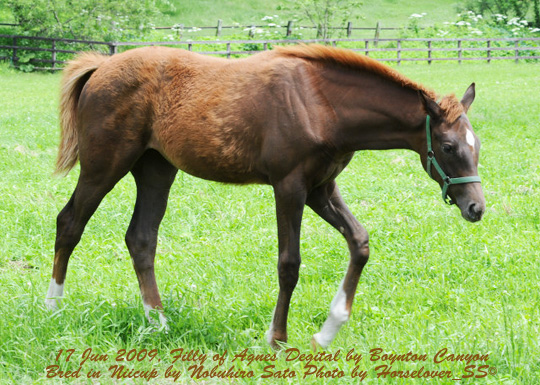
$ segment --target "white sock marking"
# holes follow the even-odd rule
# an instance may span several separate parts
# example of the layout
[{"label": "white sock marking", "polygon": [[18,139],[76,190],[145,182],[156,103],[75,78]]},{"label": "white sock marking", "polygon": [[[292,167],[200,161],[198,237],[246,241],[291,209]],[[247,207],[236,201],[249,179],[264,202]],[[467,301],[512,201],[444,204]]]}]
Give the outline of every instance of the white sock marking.
[{"label": "white sock marking", "polygon": [[268,343],[269,344],[273,343],[272,342],[273,336],[274,323],[274,319],[275,309],[274,310],[271,323],[269,328],[265,336]]},{"label": "white sock marking", "polygon": [[313,336],[315,340],[321,347],[326,348],[334,339],[342,325],[348,321],[349,317],[349,313],[346,309],[346,294],[343,289],[343,282],[342,282],[337,293],[330,306],[330,313],[321,330],[321,331]]},{"label": "white sock marking", "polygon": [[158,312],[159,316],[160,326],[164,328],[167,332],[169,329],[167,324],[167,320],[162,310],[159,310],[154,308],[150,305],[146,303],[143,300],[143,306],[145,313],[146,318],[148,319],[151,324],[155,324],[155,320],[150,316],[150,311],[154,310]]},{"label": "white sock marking", "polygon": [[163,327],[165,331],[169,331],[169,326],[168,328],[167,320],[162,310],[161,312],[160,310],[159,314],[159,318],[161,326]]},{"label": "white sock marking", "polygon": [[[56,280],[52,277],[46,297],[45,303],[46,307],[50,310],[56,310],[61,301],[61,298],[63,295],[64,284],[57,284]],[[58,297],[60,298],[53,298]]]}]

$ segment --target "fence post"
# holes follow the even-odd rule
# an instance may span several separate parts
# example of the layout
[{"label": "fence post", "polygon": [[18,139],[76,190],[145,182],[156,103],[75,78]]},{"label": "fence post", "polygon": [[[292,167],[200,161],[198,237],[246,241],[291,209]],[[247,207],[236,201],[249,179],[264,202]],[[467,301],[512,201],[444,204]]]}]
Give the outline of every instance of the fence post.
[{"label": "fence post", "polygon": [[220,19],[218,19],[216,30],[216,36],[219,37],[221,36],[222,28],[222,20]]},{"label": "fence post", "polygon": [[293,21],[288,21],[287,25],[286,36],[291,36],[292,32]]},{"label": "fence post", "polygon": [[515,63],[517,64],[519,61],[519,41],[517,40],[516,39],[514,43],[515,51]]},{"label": "fence post", "polygon": [[491,60],[491,40],[488,40],[487,43],[487,63],[490,64]]},{"label": "fence post", "polygon": [[460,40],[458,40],[458,63],[461,64],[462,60],[461,61],[462,57],[462,41]]},{"label": "fence post", "polygon": [[378,47],[378,42],[380,34],[380,22],[377,22],[375,31],[374,42],[374,47]]},{"label": "fence post", "polygon": [[431,65],[432,63],[432,42],[430,39],[428,42],[428,65]]},{"label": "fence post", "polygon": [[369,42],[367,39],[365,42],[365,50],[366,48],[365,55],[368,56],[369,56]]},{"label": "fence post", "polygon": [[52,40],[52,68],[54,69],[56,66],[56,41],[54,40]]},{"label": "fence post", "polygon": [[347,37],[350,38],[352,33],[352,23],[350,20],[347,24]]},{"label": "fence post", "polygon": [[178,39],[182,39],[184,30],[184,24],[180,24],[179,23],[177,32],[178,38]]},{"label": "fence post", "polygon": [[109,46],[109,53],[112,57],[112,55],[117,54],[117,47],[115,43],[110,43]]},{"label": "fence post", "polygon": [[401,63],[401,41],[399,38],[397,41],[397,64],[400,65]]},{"label": "fence post", "polygon": [[231,44],[229,41],[226,45],[227,54],[227,58],[230,58],[231,56]]},{"label": "fence post", "polygon": [[188,45],[188,51],[192,51],[192,47],[193,45],[194,44],[190,43]]},{"label": "fence post", "polygon": [[12,53],[12,65],[15,66],[17,61],[18,61],[17,52],[17,37],[13,37],[13,48],[14,46]]}]

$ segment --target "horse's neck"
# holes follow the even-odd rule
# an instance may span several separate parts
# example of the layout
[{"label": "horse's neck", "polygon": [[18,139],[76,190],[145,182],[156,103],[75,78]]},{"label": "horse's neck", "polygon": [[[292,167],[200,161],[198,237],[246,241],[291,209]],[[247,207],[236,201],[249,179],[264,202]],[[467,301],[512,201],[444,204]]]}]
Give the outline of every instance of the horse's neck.
[{"label": "horse's neck", "polygon": [[373,74],[335,69],[325,70],[320,82],[320,89],[333,109],[337,118],[336,143],[346,151],[353,151],[369,149],[408,149],[417,150],[421,138],[423,124],[425,117],[417,91],[400,85],[392,81]]}]

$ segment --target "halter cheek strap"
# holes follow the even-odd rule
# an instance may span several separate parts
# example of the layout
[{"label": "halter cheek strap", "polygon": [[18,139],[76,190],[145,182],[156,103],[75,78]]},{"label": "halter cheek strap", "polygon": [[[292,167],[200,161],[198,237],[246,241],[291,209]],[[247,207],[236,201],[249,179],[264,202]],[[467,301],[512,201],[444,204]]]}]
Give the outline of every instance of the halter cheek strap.
[{"label": "halter cheek strap", "polygon": [[458,177],[452,178],[446,175],[437,161],[432,146],[431,132],[430,121],[430,117],[431,116],[427,115],[426,120],[426,127],[427,149],[427,172],[429,176],[434,180],[431,170],[433,166],[443,181],[442,193],[442,197],[445,202],[450,205],[455,204],[450,198],[447,193],[449,186],[454,184],[473,183],[480,183],[482,179],[478,176],[472,176]]}]

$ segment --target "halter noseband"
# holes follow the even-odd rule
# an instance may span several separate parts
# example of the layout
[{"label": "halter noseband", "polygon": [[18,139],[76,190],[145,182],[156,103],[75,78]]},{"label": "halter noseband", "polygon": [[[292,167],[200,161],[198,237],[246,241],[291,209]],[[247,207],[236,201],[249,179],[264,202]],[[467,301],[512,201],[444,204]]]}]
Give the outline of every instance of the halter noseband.
[{"label": "halter noseband", "polygon": [[432,148],[431,132],[430,123],[430,117],[431,116],[427,115],[426,120],[426,127],[427,149],[427,172],[430,177],[434,179],[432,175],[431,169],[432,165],[434,166],[444,183],[442,189],[442,197],[445,202],[450,205],[455,204],[449,197],[447,193],[449,186],[454,184],[473,183],[480,183],[482,179],[478,176],[472,176],[458,177],[452,178],[446,175],[435,158],[435,154]]}]

